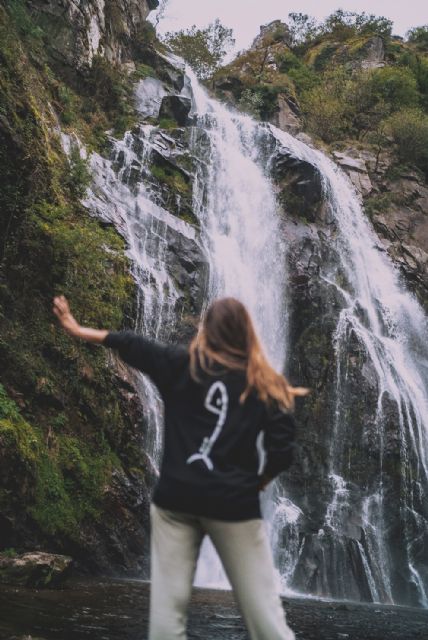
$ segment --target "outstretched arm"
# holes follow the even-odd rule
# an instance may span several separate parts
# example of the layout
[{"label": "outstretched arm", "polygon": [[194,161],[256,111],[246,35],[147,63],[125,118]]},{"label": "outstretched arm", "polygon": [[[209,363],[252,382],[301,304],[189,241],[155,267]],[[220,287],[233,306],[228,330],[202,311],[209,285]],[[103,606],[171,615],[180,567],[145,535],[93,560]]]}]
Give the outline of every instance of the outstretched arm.
[{"label": "outstretched arm", "polygon": [[71,313],[67,299],[63,296],[54,297],[53,306],[53,312],[57,317],[62,327],[70,336],[84,340],[88,342],[100,344],[104,341],[109,332],[106,330],[99,330],[80,326]]}]

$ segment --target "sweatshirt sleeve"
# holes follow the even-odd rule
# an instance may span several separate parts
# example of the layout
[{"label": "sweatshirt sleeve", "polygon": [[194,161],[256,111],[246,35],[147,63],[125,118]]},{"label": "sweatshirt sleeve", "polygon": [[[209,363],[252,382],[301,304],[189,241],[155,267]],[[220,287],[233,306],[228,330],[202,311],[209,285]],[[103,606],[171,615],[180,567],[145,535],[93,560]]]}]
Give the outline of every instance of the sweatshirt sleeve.
[{"label": "sweatshirt sleeve", "polygon": [[274,478],[281,472],[289,468],[293,462],[295,446],[296,428],[295,422],[293,416],[289,413],[284,411],[278,407],[269,411],[269,416],[265,428],[264,446],[266,454],[266,464],[264,470],[264,474],[270,478]]},{"label": "sweatshirt sleeve", "polygon": [[149,375],[161,391],[168,387],[174,373],[173,366],[174,357],[177,347],[163,344],[155,340],[149,339],[129,330],[124,331],[110,332],[103,341],[103,346],[113,349],[117,351],[121,359],[129,365]]}]

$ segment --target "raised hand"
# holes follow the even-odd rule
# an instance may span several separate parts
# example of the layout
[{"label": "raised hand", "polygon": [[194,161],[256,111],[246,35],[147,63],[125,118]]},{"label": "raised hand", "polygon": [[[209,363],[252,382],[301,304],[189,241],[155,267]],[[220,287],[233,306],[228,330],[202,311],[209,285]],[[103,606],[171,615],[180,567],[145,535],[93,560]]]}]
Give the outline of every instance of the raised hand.
[{"label": "raised hand", "polygon": [[70,335],[75,337],[79,337],[81,327],[71,313],[70,309],[69,304],[65,296],[61,295],[54,298],[53,303],[53,312],[57,317],[60,323],[66,332]]}]

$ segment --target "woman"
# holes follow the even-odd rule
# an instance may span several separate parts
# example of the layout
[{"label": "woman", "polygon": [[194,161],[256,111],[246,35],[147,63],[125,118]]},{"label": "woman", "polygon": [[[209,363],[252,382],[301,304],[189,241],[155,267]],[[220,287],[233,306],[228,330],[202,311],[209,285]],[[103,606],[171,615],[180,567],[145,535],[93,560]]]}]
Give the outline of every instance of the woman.
[{"label": "woman", "polygon": [[200,547],[205,534],[210,537],[224,565],[250,636],[252,640],[293,640],[295,636],[287,624],[279,595],[275,570],[260,510],[259,493],[270,481],[292,463],[295,427],[291,413],[296,395],[306,395],[307,389],[291,387],[283,376],[274,371],[265,358],[250,317],[244,305],[234,298],[219,299],[211,304],[190,347],[163,344],[128,331],[111,332],[81,327],[71,314],[67,301],[62,295],[54,299],[54,312],[65,330],[72,336],[117,350],[125,362],[150,376],[159,389],[165,405],[165,441],[159,481],[155,489],[151,509],[152,540],[151,545],[151,567],[150,640],[169,640],[186,637],[187,610]]}]

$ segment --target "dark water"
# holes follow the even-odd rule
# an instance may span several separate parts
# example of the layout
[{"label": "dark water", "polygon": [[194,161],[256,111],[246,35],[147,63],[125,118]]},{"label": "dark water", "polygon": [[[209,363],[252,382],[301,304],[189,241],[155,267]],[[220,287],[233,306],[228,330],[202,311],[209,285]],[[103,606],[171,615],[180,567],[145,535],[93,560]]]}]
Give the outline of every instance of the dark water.
[{"label": "dark water", "polygon": [[[38,590],[0,586],[0,640],[18,639],[69,640],[144,640],[146,636],[148,612],[149,584],[136,581],[110,581],[95,581],[73,582],[62,590]],[[403,607],[318,601],[299,598],[286,598],[284,604],[290,625],[295,630],[298,640],[428,640],[428,611]],[[196,589],[191,604],[188,635],[189,639],[210,640],[246,640],[247,636],[240,617],[235,607],[230,592]]]}]

